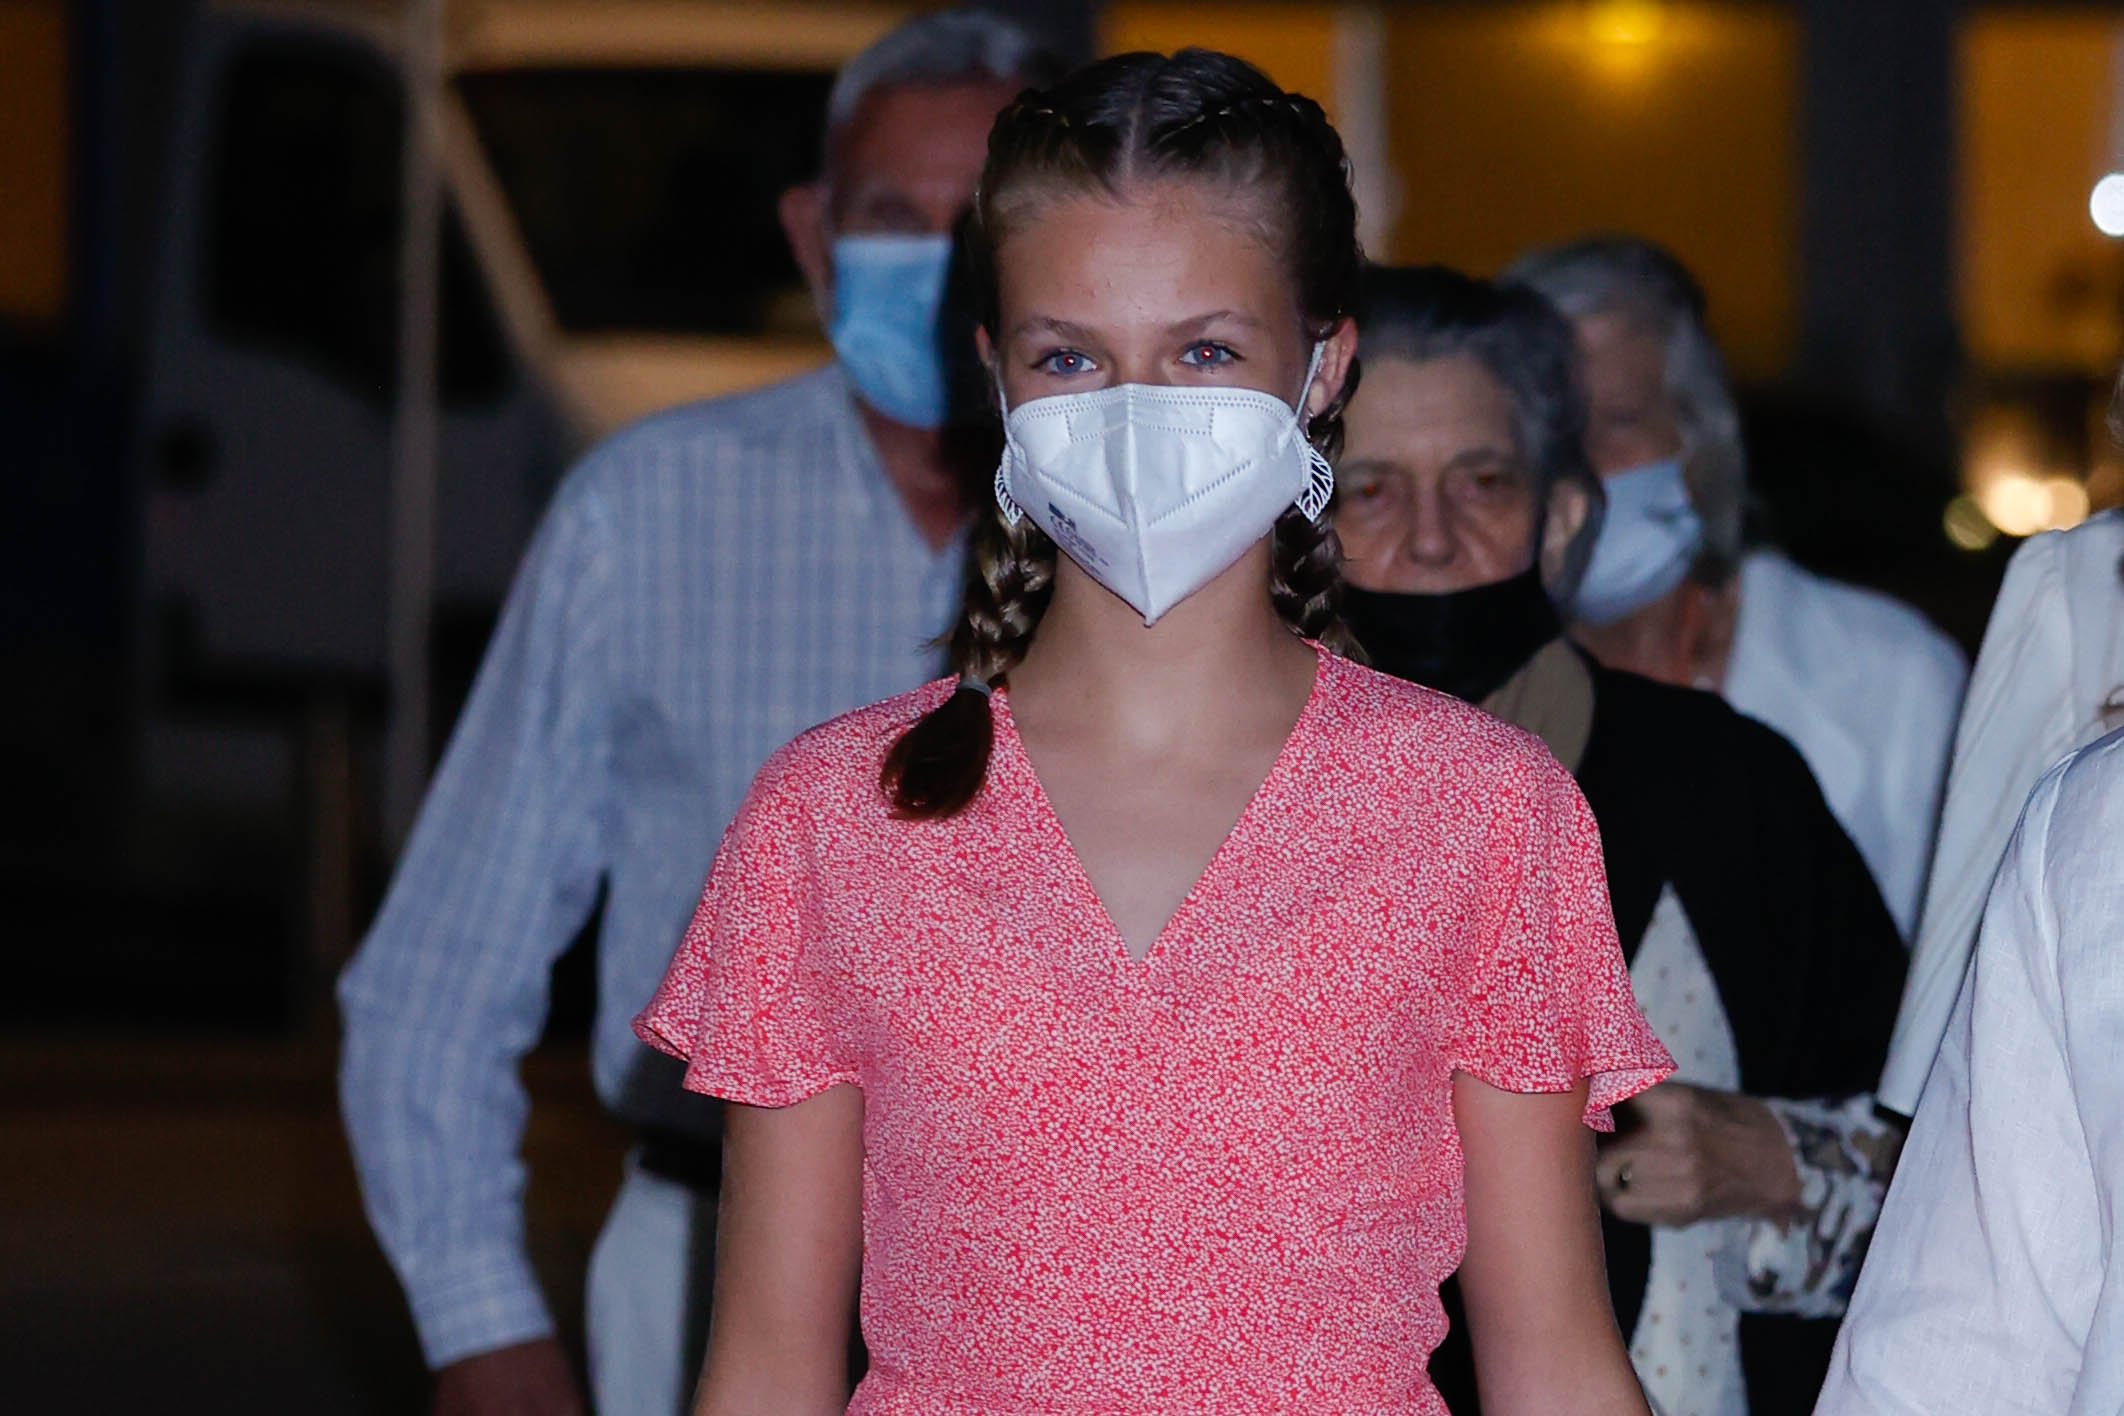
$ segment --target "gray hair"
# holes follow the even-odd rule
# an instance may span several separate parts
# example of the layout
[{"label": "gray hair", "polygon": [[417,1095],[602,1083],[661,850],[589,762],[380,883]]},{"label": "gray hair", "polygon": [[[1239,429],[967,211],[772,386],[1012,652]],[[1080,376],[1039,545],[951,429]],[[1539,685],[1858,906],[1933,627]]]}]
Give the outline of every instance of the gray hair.
[{"label": "gray hair", "polygon": [[1515,261],[1503,278],[1534,288],[1574,320],[1615,313],[1646,324],[1666,343],[1665,386],[1675,403],[1684,445],[1685,474],[1693,505],[1704,525],[1704,545],[1694,572],[1699,580],[1721,585],[1737,571],[1742,553],[1748,475],[1739,415],[1722,358],[1705,322],[1706,298],[1695,278],[1673,254],[1648,240],[1608,235],[1535,251]]},{"label": "gray hair", "polygon": [[1564,563],[1547,585],[1552,600],[1567,605],[1574,596],[1590,557],[1605,508],[1605,495],[1585,451],[1586,409],[1578,374],[1575,340],[1568,322],[1544,296],[1529,287],[1500,285],[1441,266],[1406,268],[1374,266],[1367,272],[1359,323],[1361,359],[1374,362],[1393,359],[1422,362],[1464,354],[1476,359],[1510,397],[1520,455],[1536,483],[1537,504],[1546,507],[1553,488],[1562,482],[1576,486],[1587,496],[1588,516],[1564,554]]},{"label": "gray hair", "polygon": [[987,80],[1018,81],[1028,87],[1049,85],[1061,76],[1065,65],[1043,37],[994,11],[963,7],[917,16],[890,31],[842,65],[830,90],[827,107],[827,139],[830,150],[835,134],[852,119],[866,97],[876,90],[902,85],[936,85]]}]

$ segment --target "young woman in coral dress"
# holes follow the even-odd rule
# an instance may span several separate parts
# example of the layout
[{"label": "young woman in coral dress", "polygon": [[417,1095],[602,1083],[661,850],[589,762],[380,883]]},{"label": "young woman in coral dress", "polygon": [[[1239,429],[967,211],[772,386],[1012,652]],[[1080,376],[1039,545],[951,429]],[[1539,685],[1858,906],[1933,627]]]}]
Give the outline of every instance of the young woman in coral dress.
[{"label": "young woman in coral dress", "polygon": [[[688,1085],[729,1100],[714,1325],[697,1410],[702,1413],[1441,1413],[1425,1362],[1445,1328],[1436,1286],[1458,1268],[1490,1416],[1645,1413],[1604,1287],[1589,1128],[1671,1066],[1632,1001],[1604,891],[1598,835],[1575,785],[1536,740],[1449,699],[1342,659],[1328,462],[1355,373],[1350,315],[1362,268],[1342,144],[1318,107],[1225,55],[1122,55],[1022,99],[997,121],[969,238],[1007,444],[951,649],[960,676],[812,730],[769,762],[723,844],[694,923],[640,1032],[690,1062]],[[842,1360],[857,1281],[871,1368],[849,1403]]]}]

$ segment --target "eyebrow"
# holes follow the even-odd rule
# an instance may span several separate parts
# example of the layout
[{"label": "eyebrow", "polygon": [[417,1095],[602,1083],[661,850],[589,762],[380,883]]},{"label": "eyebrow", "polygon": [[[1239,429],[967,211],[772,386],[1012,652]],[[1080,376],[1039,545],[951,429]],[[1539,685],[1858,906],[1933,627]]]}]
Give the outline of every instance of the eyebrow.
[{"label": "eyebrow", "polygon": [[1176,334],[1198,330],[1220,322],[1236,325],[1248,329],[1260,329],[1264,327],[1262,321],[1242,312],[1228,309],[1220,309],[1183,320],[1168,326],[1168,332]]},{"label": "eyebrow", "polygon": [[1521,459],[1516,449],[1504,448],[1490,444],[1483,444],[1478,446],[1465,449],[1453,456],[1445,465],[1448,469],[1486,462],[1502,462],[1517,468],[1521,468]]},{"label": "eyebrow", "polygon": [[1032,316],[1018,323],[1009,333],[1012,338],[1039,333],[1049,333],[1074,342],[1090,342],[1091,331],[1085,327],[1074,323],[1047,316]]}]

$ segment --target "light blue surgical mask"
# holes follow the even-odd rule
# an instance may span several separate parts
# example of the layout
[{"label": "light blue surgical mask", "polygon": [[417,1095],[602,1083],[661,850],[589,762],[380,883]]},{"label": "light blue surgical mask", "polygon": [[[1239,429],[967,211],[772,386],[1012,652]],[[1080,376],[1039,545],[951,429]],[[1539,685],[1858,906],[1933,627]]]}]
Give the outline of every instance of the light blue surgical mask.
[{"label": "light blue surgical mask", "polygon": [[1594,549],[1572,607],[1575,618],[1594,625],[1611,624],[1660,599],[1684,581],[1702,545],[1703,525],[1690,500],[1681,459],[1669,458],[1640,466],[1602,479],[1607,506]]},{"label": "light blue surgical mask", "polygon": [[953,249],[951,238],[943,235],[866,235],[841,237],[832,242],[833,308],[828,335],[846,375],[863,401],[895,422],[926,429],[940,428],[948,419],[951,403],[949,365],[938,329]]}]

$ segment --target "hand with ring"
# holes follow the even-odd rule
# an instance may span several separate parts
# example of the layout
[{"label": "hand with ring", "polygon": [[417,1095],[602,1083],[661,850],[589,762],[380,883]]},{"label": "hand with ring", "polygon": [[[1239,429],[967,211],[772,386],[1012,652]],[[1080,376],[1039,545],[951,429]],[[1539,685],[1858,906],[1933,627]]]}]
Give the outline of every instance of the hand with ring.
[{"label": "hand with ring", "polygon": [[1708,1219],[1738,1216],[1785,1219],[1796,1213],[1800,1181],[1787,1139],[1770,1111],[1759,1100],[1670,1081],[1650,1090],[1621,1108],[1622,1131],[1601,1148],[1594,1174],[1601,1205],[1619,1219],[1638,1224],[1678,1227]]}]

